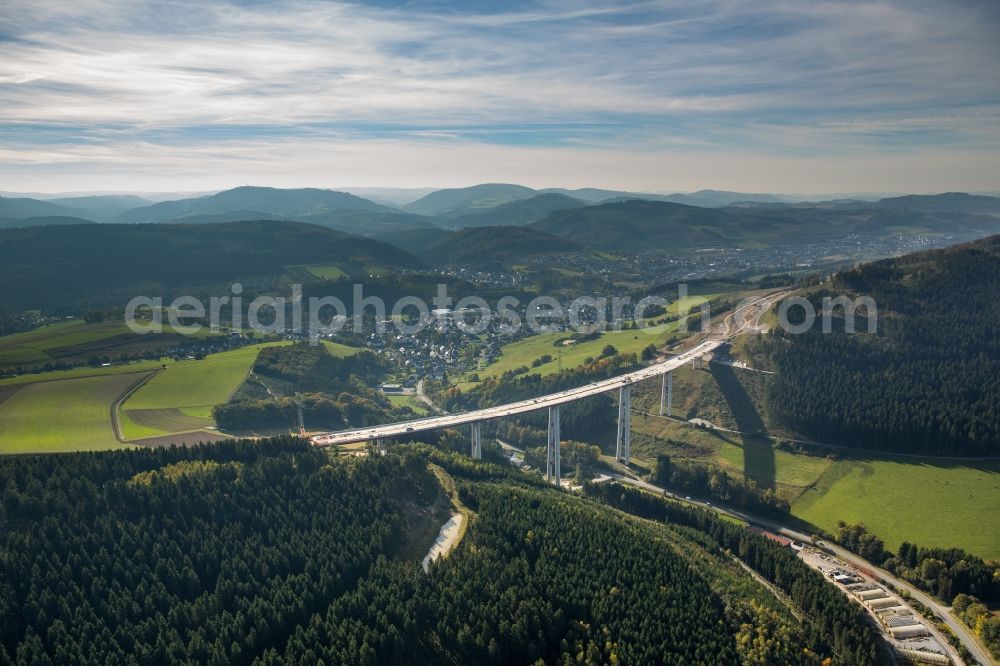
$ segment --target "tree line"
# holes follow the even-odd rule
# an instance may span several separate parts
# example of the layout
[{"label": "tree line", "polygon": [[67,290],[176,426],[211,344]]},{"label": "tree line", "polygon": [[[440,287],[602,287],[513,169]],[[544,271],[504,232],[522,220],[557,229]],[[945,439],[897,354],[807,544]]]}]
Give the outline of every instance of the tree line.
[{"label": "tree line", "polygon": [[717,549],[730,552],[761,576],[781,589],[804,612],[803,631],[808,648],[821,659],[828,658],[832,664],[878,664],[874,632],[868,625],[863,610],[849,601],[841,592],[824,580],[822,575],[800,560],[791,549],[781,546],[739,524],[724,521],[708,511],[678,504],[639,490],[616,484],[585,484],[585,495],[640,517],[689,528],[707,536]]},{"label": "tree line", "polygon": [[832,333],[823,334],[818,324],[805,334],[795,335],[777,331],[762,342],[756,351],[770,358],[776,372],[766,397],[766,409],[775,421],[795,432],[820,441],[875,449],[955,455],[990,455],[1000,450],[1000,340],[995,333],[1000,327],[1000,246],[994,238],[964,246],[880,261],[837,274],[829,287],[812,292],[811,299],[820,307],[822,298],[845,293],[870,295],[878,306],[878,333],[870,336],[863,320],[858,323],[859,334],[845,334],[843,312],[836,310]]}]

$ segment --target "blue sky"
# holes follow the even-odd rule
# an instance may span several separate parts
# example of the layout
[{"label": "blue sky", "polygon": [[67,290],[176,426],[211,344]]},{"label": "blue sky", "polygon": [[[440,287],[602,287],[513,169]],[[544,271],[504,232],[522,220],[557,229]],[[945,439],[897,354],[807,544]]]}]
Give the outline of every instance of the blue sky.
[{"label": "blue sky", "polygon": [[653,191],[686,191],[704,188],[783,192],[1000,190],[1000,2],[750,0],[651,2],[266,2],[164,2],[3,0],[0,17],[0,190],[208,190],[248,183],[279,186],[458,186],[489,181],[518,182],[534,186],[594,186]]}]

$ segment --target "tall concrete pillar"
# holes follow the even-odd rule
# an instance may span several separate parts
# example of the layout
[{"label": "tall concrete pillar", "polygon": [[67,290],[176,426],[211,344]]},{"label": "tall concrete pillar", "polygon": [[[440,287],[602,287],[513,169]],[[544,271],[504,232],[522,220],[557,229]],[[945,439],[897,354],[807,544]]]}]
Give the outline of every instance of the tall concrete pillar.
[{"label": "tall concrete pillar", "polygon": [[481,440],[481,422],[474,422],[470,424],[471,430],[471,455],[473,459],[482,459]]},{"label": "tall concrete pillar", "polygon": [[560,486],[561,476],[560,470],[561,464],[561,458],[560,443],[561,439],[560,430],[560,423],[559,406],[548,407],[548,430],[547,447],[546,480]]},{"label": "tall concrete pillar", "polygon": [[625,385],[620,388],[619,405],[618,430],[617,436],[616,459],[622,462],[627,466],[630,462],[630,424],[631,402],[631,385]]},{"label": "tall concrete pillar", "polygon": [[672,372],[667,372],[662,375],[660,410],[660,416],[672,416]]}]

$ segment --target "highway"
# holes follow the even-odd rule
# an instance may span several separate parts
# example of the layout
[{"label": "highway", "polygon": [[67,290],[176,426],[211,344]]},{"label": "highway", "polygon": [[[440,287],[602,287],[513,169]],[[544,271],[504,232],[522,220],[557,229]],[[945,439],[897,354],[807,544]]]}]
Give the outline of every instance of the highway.
[{"label": "highway", "polygon": [[[320,434],[309,438],[313,444],[320,447],[340,445],[409,435],[413,433],[459,426],[481,421],[527,413],[571,402],[663,375],[715,350],[730,338],[759,323],[760,318],[775,301],[788,294],[788,290],[780,290],[747,301],[723,318],[722,323],[709,333],[709,337],[691,349],[633,372],[561,392],[531,399],[459,414],[446,414],[390,424]],[[418,395],[423,395],[422,386],[418,390]]]},{"label": "highway", "polygon": [[450,414],[364,428],[334,432],[314,436],[310,439],[314,445],[322,447],[410,435],[411,433],[454,427],[475,422],[523,414],[571,402],[610,391],[645,380],[661,376],[667,372],[677,369],[723,345],[724,340],[707,340],[687,351],[632,372],[564,391],[536,398],[458,414]]},{"label": "highway", "polygon": [[[860,570],[869,570],[875,573],[876,577],[900,590],[906,590],[911,597],[929,608],[942,619],[981,665],[991,666],[997,663],[986,651],[963,623],[950,613],[949,607],[908,583],[897,578],[889,572],[867,561],[853,553],[824,539],[821,547]],[[716,503],[698,499],[689,499],[684,496],[687,502],[781,534],[791,539],[805,543],[811,543],[811,536],[786,527],[771,519],[723,506]],[[661,495],[666,492],[675,497],[681,496],[662,487],[622,474],[613,474],[611,478]],[[954,649],[949,645],[944,645],[950,651]],[[957,659],[957,654],[952,653],[953,659]]]}]

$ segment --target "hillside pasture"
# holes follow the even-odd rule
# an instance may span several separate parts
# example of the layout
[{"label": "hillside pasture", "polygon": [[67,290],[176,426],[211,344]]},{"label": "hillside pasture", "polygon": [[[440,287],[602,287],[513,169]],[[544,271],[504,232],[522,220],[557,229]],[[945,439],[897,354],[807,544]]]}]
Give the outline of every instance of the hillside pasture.
[{"label": "hillside pasture", "polygon": [[[144,444],[154,439],[166,441],[170,436],[187,433],[198,433],[218,437],[218,433],[207,429],[215,427],[212,408],[227,402],[248,376],[261,348],[288,345],[286,341],[257,344],[230,351],[210,355],[200,360],[186,360],[169,366],[140,388],[121,405],[121,423],[126,438]],[[357,353],[361,349],[324,340],[323,345],[331,355],[342,356]]]},{"label": "hillside pasture", "polygon": [[133,394],[122,406],[125,410],[152,410],[209,407],[226,402],[247,376],[260,350],[264,347],[287,344],[287,341],[253,345],[234,350],[212,354],[200,360],[186,360],[169,365]]},{"label": "hillside pasture", "polygon": [[37,365],[57,360],[61,355],[59,351],[132,333],[122,321],[113,321],[88,324],[81,320],[71,320],[47,325],[30,331],[0,337],[0,368]]},{"label": "hillside pasture", "polygon": [[111,410],[114,403],[133,386],[147,377],[148,373],[134,372],[109,375],[8,385],[1,390],[6,396],[0,403],[0,453],[16,453],[59,452],[119,448],[125,446],[115,438],[111,420]]},{"label": "hillside pasture", "polygon": [[[564,369],[573,368],[583,364],[587,358],[598,358],[605,346],[612,345],[620,353],[640,353],[649,343],[661,348],[671,332],[677,331],[677,321],[636,330],[611,331],[605,333],[595,340],[562,346],[555,346],[557,340],[570,337],[567,333],[543,333],[503,346],[501,358],[478,374],[482,377],[492,377],[501,375],[505,372],[524,366],[529,367],[529,373],[545,375],[558,371],[560,367]],[[531,367],[533,360],[549,354],[553,360],[538,367]]]},{"label": "hillside pasture", "polygon": [[[78,319],[43,326],[31,331],[0,337],[0,371],[21,368],[28,369],[50,363],[83,364],[93,357],[108,357],[115,360],[121,356],[137,356],[149,351],[164,349],[180,341],[183,337],[164,323],[163,333],[156,335],[144,335],[135,333],[122,321],[110,321],[87,323]],[[212,334],[207,328],[185,337],[205,338]]]},{"label": "hillside pasture", "polygon": [[985,558],[1000,558],[1000,461],[984,462],[921,458],[883,457],[844,457],[833,464],[792,506],[795,515],[829,532],[835,532],[839,521],[865,523],[869,530],[884,540],[889,549],[895,550],[903,540],[927,547],[958,547]]},{"label": "hillside pasture", "polygon": [[348,274],[339,267],[334,265],[309,265],[304,267],[309,273],[318,278],[327,280],[348,277]]}]

